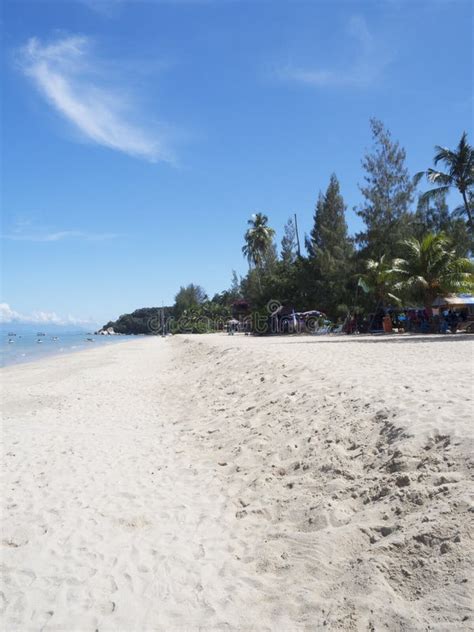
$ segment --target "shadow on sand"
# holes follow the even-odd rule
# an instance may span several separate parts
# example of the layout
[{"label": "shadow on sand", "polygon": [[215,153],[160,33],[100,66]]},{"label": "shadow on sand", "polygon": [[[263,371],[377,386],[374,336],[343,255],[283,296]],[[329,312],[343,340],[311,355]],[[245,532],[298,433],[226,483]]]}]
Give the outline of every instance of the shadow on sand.
[{"label": "shadow on sand", "polygon": [[396,344],[404,344],[405,342],[416,343],[423,343],[442,344],[448,342],[474,340],[474,335],[459,333],[457,334],[412,334],[392,335],[388,334],[334,335],[304,335],[304,339],[298,340],[294,337],[286,342],[279,341],[274,344],[336,344],[340,343],[367,344],[387,343]]}]

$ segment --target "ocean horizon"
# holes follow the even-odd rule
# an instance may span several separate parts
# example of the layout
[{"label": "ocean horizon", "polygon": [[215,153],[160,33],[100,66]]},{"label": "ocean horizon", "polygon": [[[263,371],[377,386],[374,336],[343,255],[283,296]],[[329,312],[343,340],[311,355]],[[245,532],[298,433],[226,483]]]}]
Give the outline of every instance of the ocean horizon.
[{"label": "ocean horizon", "polygon": [[94,335],[87,331],[75,330],[64,331],[60,328],[56,329],[47,328],[45,332],[39,326],[36,331],[26,331],[19,326],[16,330],[14,324],[8,328],[2,327],[0,334],[0,367],[4,367],[17,364],[37,361],[50,356],[66,354],[100,346],[114,344],[129,338],[129,336],[112,336]]}]

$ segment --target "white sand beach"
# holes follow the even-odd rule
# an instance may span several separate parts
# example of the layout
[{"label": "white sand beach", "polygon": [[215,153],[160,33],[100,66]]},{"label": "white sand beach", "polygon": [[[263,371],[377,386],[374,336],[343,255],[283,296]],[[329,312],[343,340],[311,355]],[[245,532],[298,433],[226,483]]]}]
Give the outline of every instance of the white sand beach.
[{"label": "white sand beach", "polygon": [[314,337],[259,338],[219,335],[148,338],[2,370],[3,429],[2,448],[1,607],[4,631],[116,632],[361,630],[448,631],[472,629],[472,537],[468,529],[473,517],[469,468],[473,452],[473,339],[466,336]]}]

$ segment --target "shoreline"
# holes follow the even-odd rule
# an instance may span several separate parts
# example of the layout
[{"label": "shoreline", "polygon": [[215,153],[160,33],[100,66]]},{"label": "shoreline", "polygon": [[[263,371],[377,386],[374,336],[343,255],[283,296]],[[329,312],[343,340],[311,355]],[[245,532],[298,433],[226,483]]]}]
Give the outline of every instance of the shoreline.
[{"label": "shoreline", "polygon": [[[136,337],[128,336],[123,336],[124,340],[118,340],[108,341],[95,346],[91,342],[89,347],[83,348],[68,348],[63,351],[57,349],[35,358],[16,359],[16,360],[8,363],[0,364],[0,372],[13,367],[20,366],[30,365],[45,361],[49,359],[60,357],[63,358],[73,355],[106,348],[130,341]],[[84,343],[84,338],[80,340]]]},{"label": "shoreline", "polygon": [[152,629],[163,630],[309,630],[327,625],[329,630],[390,629],[418,630],[441,624],[446,629],[464,629],[470,616],[469,464],[472,446],[472,338],[339,337],[269,338],[218,335],[154,337],[8,367],[2,372],[4,479],[2,541],[4,617],[9,630],[25,632],[43,627],[68,631]]},{"label": "shoreline", "polygon": [[[296,334],[257,336],[244,336],[250,338],[273,341],[280,340],[293,340],[298,339],[302,342],[314,342],[323,343],[336,340],[340,342],[373,341],[397,341],[401,342],[411,340],[434,342],[441,340],[453,340],[474,341],[474,335],[465,333],[427,334],[406,332],[402,334],[393,333],[342,335],[326,335]],[[108,347],[91,345],[90,347],[63,351],[58,350],[52,353],[33,359],[18,360],[7,364],[0,364],[0,373],[15,367],[35,365],[40,362],[51,360],[55,358],[67,358],[74,355],[102,350]],[[122,335],[120,340],[111,341],[110,347],[120,344],[142,340],[161,338],[161,336],[148,335]],[[183,339],[188,337],[197,342],[201,338],[206,339],[210,336],[215,337],[228,337],[224,332],[214,332],[206,334],[176,334],[168,338]],[[244,334],[234,334],[239,338],[243,338]]]}]

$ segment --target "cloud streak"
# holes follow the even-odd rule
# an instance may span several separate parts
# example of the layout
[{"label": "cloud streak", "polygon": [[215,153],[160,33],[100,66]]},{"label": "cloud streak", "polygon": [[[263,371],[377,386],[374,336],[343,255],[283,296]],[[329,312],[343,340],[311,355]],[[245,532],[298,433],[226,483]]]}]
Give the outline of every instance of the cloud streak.
[{"label": "cloud streak", "polygon": [[162,135],[142,124],[136,122],[136,115],[122,92],[107,86],[104,78],[99,76],[97,61],[92,58],[90,40],[82,36],[68,36],[49,43],[42,43],[38,38],[31,38],[21,50],[20,63],[23,72],[33,81],[37,88],[50,105],[81,133],[84,137],[97,144],[153,163],[160,160],[171,161]]},{"label": "cloud streak", "polygon": [[[120,14],[122,7],[126,4],[137,4],[144,0],[80,0],[92,10],[106,17],[115,17]],[[240,2],[243,0],[153,0],[153,4],[162,5],[181,6],[192,5],[190,6],[199,5],[222,4],[226,3],[231,4]]]},{"label": "cloud streak", "polygon": [[309,68],[287,64],[279,68],[276,73],[280,79],[292,81],[321,88],[328,87],[347,87],[364,88],[373,83],[379,76],[389,61],[379,48],[365,21],[362,17],[353,16],[350,20],[347,27],[348,35],[354,39],[357,49],[354,55],[352,64],[346,64],[339,68],[327,68],[323,67]]},{"label": "cloud streak", "polygon": [[57,242],[71,239],[87,241],[104,241],[116,238],[118,235],[114,233],[93,233],[77,230],[47,231],[41,231],[34,229],[25,229],[20,226],[11,233],[2,235],[3,239],[15,241],[44,242]]}]

